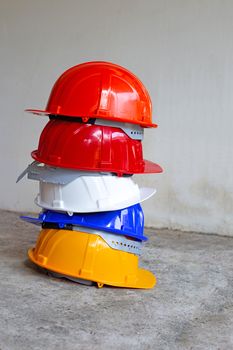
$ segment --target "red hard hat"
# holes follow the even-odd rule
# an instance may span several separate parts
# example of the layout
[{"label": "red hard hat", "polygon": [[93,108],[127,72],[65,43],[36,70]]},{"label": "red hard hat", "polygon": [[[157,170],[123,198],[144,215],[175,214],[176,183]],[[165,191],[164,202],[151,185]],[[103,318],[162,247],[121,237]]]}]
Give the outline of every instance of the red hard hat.
[{"label": "red hard hat", "polygon": [[58,167],[99,172],[111,172],[119,175],[126,174],[149,173],[157,173],[162,172],[162,168],[156,164],[143,159],[142,149],[142,145],[141,141],[132,139],[119,128],[94,125],[67,121],[56,119],[49,121],[41,133],[38,150],[32,152],[32,157],[39,162]]},{"label": "red hard hat", "polygon": [[137,124],[143,127],[157,127],[157,125],[152,123],[152,107],[150,97],[146,89],[140,80],[133,73],[118,65],[107,62],[88,62],[71,67],[60,76],[56,82],[52,90],[45,110],[41,110],[27,109],[26,111],[36,114],[43,114],[60,116],[81,117],[85,123],[90,118],[99,118],[130,123]]}]

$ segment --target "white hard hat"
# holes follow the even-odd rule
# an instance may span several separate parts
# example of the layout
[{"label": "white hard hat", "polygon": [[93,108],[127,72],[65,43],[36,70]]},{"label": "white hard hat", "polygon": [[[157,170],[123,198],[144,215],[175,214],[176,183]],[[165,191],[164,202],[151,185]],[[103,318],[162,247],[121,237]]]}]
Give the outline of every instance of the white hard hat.
[{"label": "white hard hat", "polygon": [[37,163],[32,163],[22,174],[28,174],[28,178],[40,181],[39,192],[34,203],[43,208],[59,211],[65,211],[72,215],[75,212],[93,212],[112,211],[128,207],[141,202],[151,197],[157,190],[150,188],[140,188],[132,179],[132,177],[121,177],[115,176],[109,173],[108,174],[78,171],[41,165]]}]

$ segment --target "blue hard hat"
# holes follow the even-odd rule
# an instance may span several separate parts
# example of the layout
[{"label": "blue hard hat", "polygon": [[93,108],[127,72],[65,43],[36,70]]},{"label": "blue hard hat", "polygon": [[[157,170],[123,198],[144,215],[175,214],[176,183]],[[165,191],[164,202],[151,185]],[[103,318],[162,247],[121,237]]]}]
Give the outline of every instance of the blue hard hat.
[{"label": "blue hard hat", "polygon": [[66,213],[59,212],[48,210],[43,211],[39,214],[38,218],[29,217],[25,216],[20,216],[23,220],[37,225],[46,224],[56,224],[60,228],[67,228],[67,226],[78,226],[85,227],[108,232],[128,236],[141,241],[145,241],[149,239],[143,235],[144,223],[144,216],[142,208],[140,204],[138,204],[119,210],[94,213],[83,213],[81,214],[75,213],[71,216]]}]

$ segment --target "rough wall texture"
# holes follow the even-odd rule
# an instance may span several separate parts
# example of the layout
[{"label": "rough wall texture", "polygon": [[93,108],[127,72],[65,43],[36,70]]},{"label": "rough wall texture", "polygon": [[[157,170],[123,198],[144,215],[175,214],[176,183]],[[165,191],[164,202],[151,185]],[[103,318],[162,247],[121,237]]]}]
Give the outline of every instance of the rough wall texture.
[{"label": "rough wall texture", "polygon": [[36,148],[40,132],[47,119],[24,114],[23,109],[27,107],[44,107],[55,79],[68,67],[87,60],[109,60],[125,66],[137,74],[149,89],[154,105],[154,119],[159,123],[159,129],[145,131],[144,152],[146,158],[159,162],[166,170],[163,175],[136,176],[139,184],[156,186],[159,194],[144,204],[147,225],[226,234],[232,234],[233,220],[232,211],[233,207],[232,154],[233,156],[232,121],[233,101],[232,97],[233,85],[232,58],[233,54],[232,30],[233,3],[229,0],[163,0],[77,1],[45,1],[33,2],[25,0],[2,0],[1,4],[0,19],[1,26],[0,37],[2,63],[0,67],[0,99],[1,109],[0,128],[1,132],[0,143],[1,162],[0,207],[5,209],[22,210],[37,210],[33,203],[38,185],[27,181],[16,186],[14,182],[18,174],[30,161],[30,151]]}]

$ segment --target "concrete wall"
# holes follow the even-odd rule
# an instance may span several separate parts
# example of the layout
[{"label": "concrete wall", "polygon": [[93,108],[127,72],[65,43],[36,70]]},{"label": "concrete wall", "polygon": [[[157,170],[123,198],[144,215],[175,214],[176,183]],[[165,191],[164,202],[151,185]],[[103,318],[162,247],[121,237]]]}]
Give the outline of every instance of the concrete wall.
[{"label": "concrete wall", "polygon": [[31,107],[43,108],[55,79],[66,69],[71,66],[87,60],[109,60],[127,67],[140,77],[147,87],[152,97],[154,108],[154,119],[159,125],[158,130],[146,130],[144,148],[145,157],[161,164],[165,170],[165,174],[159,175],[136,176],[136,180],[141,184],[155,186],[159,192],[154,198],[145,203],[146,224],[150,226],[177,228],[224,234],[233,234],[233,182],[232,178],[233,170],[232,160],[233,150],[233,72],[232,68],[233,56],[233,0],[99,0],[42,0],[38,1],[26,0],[0,0],[0,39],[1,55],[0,78],[0,103],[1,107],[0,130],[0,155],[1,159],[0,208],[14,210],[38,210],[33,202],[37,189],[37,184],[26,180],[16,185],[15,180],[17,176],[31,160],[30,151],[36,148],[40,132],[47,121],[47,117],[38,117],[24,113],[24,108]]}]

